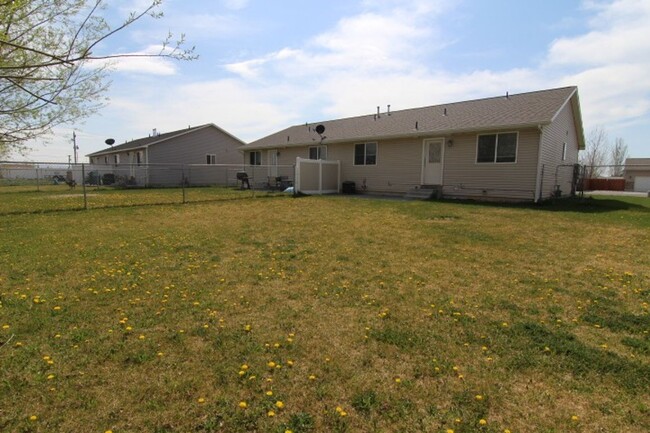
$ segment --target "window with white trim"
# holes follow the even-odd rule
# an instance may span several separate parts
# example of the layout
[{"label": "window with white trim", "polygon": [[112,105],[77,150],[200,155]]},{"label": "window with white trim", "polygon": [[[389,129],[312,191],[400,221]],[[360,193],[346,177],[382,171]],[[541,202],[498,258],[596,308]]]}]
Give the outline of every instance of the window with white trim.
[{"label": "window with white trim", "polygon": [[377,157],[377,147],[378,147],[376,142],[371,142],[367,143],[361,143],[355,144],[354,153],[354,165],[376,165]]},{"label": "window with white trim", "polygon": [[249,164],[252,165],[261,165],[261,151],[253,151],[249,153]]},{"label": "window with white trim", "polygon": [[488,134],[478,135],[477,144],[477,154],[476,163],[516,163],[518,135],[516,132],[510,132],[508,133]]},{"label": "window with white trim", "polygon": [[309,147],[309,159],[314,160],[323,160],[327,159],[327,146],[323,145],[319,146],[315,146]]},{"label": "window with white trim", "polygon": [[206,157],[206,164],[211,165],[215,165],[216,163],[216,154],[207,154]]}]

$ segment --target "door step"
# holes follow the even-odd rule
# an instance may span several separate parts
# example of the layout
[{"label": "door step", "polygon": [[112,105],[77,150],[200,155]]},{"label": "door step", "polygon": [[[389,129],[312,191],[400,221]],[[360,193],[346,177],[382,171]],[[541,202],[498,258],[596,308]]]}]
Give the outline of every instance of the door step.
[{"label": "door step", "polygon": [[408,199],[412,199],[427,200],[433,198],[438,199],[442,197],[442,185],[420,185],[422,186],[417,186],[409,190],[404,197]]}]

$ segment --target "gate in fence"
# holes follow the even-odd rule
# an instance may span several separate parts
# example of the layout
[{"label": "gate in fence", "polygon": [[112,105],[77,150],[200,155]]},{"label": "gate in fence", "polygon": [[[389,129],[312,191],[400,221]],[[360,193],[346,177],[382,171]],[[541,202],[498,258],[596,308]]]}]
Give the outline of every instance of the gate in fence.
[{"label": "gate in fence", "polygon": [[332,194],[340,192],[340,161],[306,159],[298,157],[296,158],[295,179],[295,193],[312,194]]}]

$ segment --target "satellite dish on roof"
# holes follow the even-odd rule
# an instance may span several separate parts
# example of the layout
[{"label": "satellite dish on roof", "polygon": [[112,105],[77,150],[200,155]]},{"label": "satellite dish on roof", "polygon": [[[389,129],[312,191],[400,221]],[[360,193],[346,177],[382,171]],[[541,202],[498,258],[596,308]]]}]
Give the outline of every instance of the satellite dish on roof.
[{"label": "satellite dish on roof", "polygon": [[320,124],[316,126],[315,131],[320,135],[324,133],[325,131],[325,126],[321,124]]},{"label": "satellite dish on roof", "polygon": [[109,138],[105,140],[105,143],[110,146],[112,146],[115,142],[115,140],[111,138]]}]

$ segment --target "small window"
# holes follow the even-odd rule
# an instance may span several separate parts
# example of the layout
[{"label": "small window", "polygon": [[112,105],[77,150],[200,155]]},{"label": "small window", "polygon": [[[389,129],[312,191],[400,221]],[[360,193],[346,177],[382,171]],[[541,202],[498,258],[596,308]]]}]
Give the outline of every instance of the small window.
[{"label": "small window", "polygon": [[249,153],[249,164],[252,165],[261,165],[261,151],[254,151]]},{"label": "small window", "polygon": [[478,136],[477,145],[477,163],[495,163],[516,162],[517,148],[517,133],[501,133],[499,134],[486,134]]},{"label": "small window", "polygon": [[376,165],[377,155],[377,143],[371,142],[373,143],[363,143],[355,144],[354,159],[354,165]]},{"label": "small window", "polygon": [[143,155],[142,151],[138,151],[137,153],[136,151],[136,162],[139,167],[142,163],[142,157]]},{"label": "small window", "polygon": [[108,164],[108,158],[106,155],[104,158],[104,164]]},{"label": "small window", "polygon": [[316,160],[327,159],[327,147],[325,146],[311,146],[313,147],[309,147],[309,159]]},{"label": "small window", "polygon": [[217,164],[216,163],[216,154],[207,154],[206,157],[206,164],[211,165]]},{"label": "small window", "polygon": [[114,157],[114,164],[116,165],[120,163],[120,161],[119,154],[115,154]]},{"label": "small window", "polygon": [[563,143],[562,152],[562,161],[565,161],[567,156],[567,142]]}]

